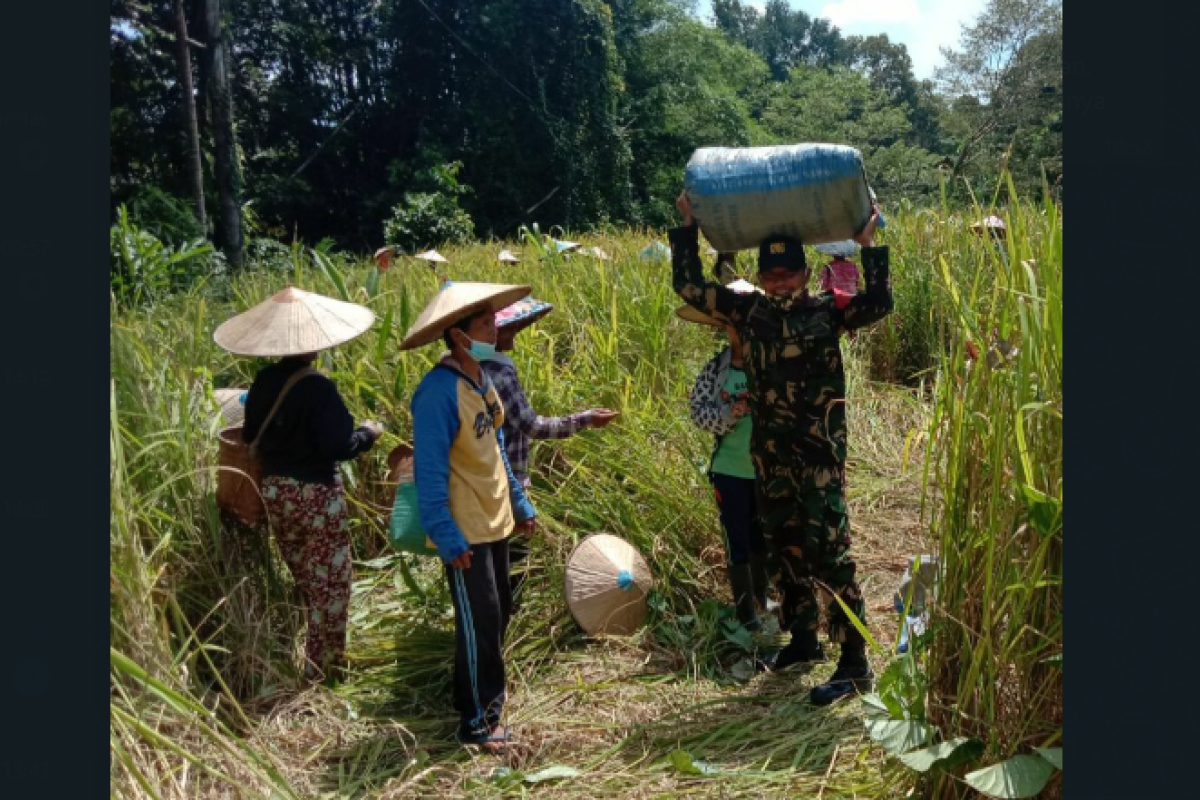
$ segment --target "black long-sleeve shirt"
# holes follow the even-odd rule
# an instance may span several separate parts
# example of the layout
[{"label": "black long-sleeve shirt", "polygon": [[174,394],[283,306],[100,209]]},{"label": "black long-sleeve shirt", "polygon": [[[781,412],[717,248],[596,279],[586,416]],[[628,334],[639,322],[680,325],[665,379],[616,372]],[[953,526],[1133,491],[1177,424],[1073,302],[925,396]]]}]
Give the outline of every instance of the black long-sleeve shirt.
[{"label": "black long-sleeve shirt", "polygon": [[[303,377],[292,387],[258,445],[258,450],[263,463],[263,477],[275,475],[313,483],[334,484],[337,474],[337,462],[351,459],[370,449],[374,442],[372,434],[364,427],[355,428],[354,422],[331,379],[320,374]],[[243,440],[248,443],[253,442],[285,383],[298,370],[308,365],[304,360],[284,359],[261,370],[257,375],[248,393],[243,428]]]}]

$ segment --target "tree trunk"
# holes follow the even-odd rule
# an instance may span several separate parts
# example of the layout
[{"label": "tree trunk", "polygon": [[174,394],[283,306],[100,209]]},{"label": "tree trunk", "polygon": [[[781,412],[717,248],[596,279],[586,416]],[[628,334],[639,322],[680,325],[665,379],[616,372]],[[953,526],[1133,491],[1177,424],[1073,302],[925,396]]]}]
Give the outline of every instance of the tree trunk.
[{"label": "tree trunk", "polygon": [[202,227],[207,229],[207,224],[204,200],[202,163],[190,53],[188,41],[186,17],[183,0],[175,0],[176,30],[178,53],[178,70],[189,149],[189,180],[196,216]]},{"label": "tree trunk", "polygon": [[227,41],[222,25],[220,0],[205,0],[205,13],[207,28],[207,58],[209,65],[207,85],[214,150],[215,180],[218,193],[218,213],[216,221],[216,243],[225,255],[231,266],[236,268],[241,266],[243,253],[240,206],[240,178],[236,158],[236,144],[234,138],[232,96],[230,88]]}]

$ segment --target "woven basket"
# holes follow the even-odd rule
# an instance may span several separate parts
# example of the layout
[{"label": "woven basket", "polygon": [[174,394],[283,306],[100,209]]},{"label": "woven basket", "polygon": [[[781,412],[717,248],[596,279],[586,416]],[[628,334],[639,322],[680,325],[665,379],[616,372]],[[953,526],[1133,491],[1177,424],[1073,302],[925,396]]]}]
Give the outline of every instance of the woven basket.
[{"label": "woven basket", "polygon": [[218,435],[219,444],[218,463],[219,468],[216,498],[219,507],[246,525],[257,525],[265,516],[265,509],[259,489],[262,470],[261,462],[252,452],[250,446],[242,440],[242,425],[223,428]]}]

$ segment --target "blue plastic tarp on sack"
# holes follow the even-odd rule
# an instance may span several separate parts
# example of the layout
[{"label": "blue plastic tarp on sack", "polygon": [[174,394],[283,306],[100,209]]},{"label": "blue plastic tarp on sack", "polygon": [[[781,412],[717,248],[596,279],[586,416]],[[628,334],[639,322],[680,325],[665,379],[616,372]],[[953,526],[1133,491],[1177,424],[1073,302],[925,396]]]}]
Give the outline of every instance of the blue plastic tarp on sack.
[{"label": "blue plastic tarp on sack", "polygon": [[685,187],[696,219],[707,240],[720,252],[756,248],[760,241],[773,234],[790,235],[809,245],[849,239],[862,230],[871,215],[871,196],[859,151],[848,146],[829,144],[798,144],[766,147],[738,148],[700,148],[693,154],[685,170]]}]

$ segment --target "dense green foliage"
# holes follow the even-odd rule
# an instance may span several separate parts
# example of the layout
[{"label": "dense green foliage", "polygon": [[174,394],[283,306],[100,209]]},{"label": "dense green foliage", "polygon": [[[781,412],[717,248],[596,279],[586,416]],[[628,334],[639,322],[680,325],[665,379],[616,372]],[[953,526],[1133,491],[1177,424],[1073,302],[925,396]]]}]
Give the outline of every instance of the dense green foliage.
[{"label": "dense green foliage", "polygon": [[[939,164],[951,176],[950,193],[966,200],[964,178],[978,189],[1005,161],[1023,193],[1038,194],[1045,168],[1052,184],[1061,173],[1062,48],[1059,0],[995,0],[949,56],[937,82],[916,80],[906,47],[880,36],[844,36],[828,22],[772,0],[761,13],[739,0],[715,0],[712,20],[700,21],[686,0],[227,0],[222,5],[232,42],[231,79],[243,202],[251,202],[264,227],[311,243],[327,237],[355,250],[378,246],[397,208],[430,217],[447,195],[428,185],[431,169],[461,161],[458,182],[474,191],[458,198],[479,236],[507,236],[527,219],[584,229],[609,222],[662,225],[669,220],[685,161],[696,147],[835,140],[862,149],[870,178],[884,202],[935,196]],[[111,179],[114,210],[148,184],[178,198],[189,197],[187,145],[175,55],[174,0],[111,0]],[[212,133],[202,68],[196,85],[205,173],[212,174]],[[204,44],[204,0],[186,0],[190,38]],[[203,184],[213,210],[217,189],[209,178]]]}]

